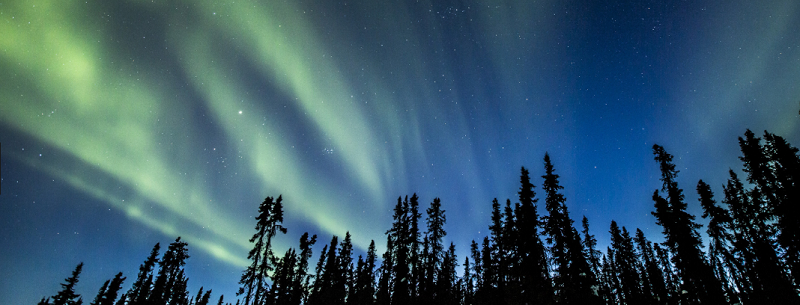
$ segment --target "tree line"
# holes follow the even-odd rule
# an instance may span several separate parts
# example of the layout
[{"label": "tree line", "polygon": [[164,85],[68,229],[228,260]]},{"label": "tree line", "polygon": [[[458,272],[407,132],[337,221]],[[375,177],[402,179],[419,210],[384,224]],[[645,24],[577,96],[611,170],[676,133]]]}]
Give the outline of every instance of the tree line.
[{"label": "tree line", "polygon": [[[797,207],[800,202],[800,154],[783,138],[765,131],[762,138],[747,130],[739,140],[744,180],[731,169],[721,196],[716,196],[710,185],[700,179],[695,187],[706,224],[707,248],[699,233],[703,227],[689,211],[672,155],[659,145],[653,145],[654,158],[660,170],[662,187],[653,191],[652,198],[656,222],[663,230],[663,243],[651,242],[639,228],[632,231],[614,221],[609,224],[611,241],[605,252],[601,251],[584,215],[578,227],[569,213],[559,180],[548,154],[544,156],[544,173],[539,196],[527,169],[521,168],[517,202],[492,200],[488,236],[470,243],[468,257],[457,258],[455,244],[444,244],[446,215],[440,199],[436,198],[422,211],[417,194],[398,198],[394,208],[391,227],[386,231],[386,251],[379,257],[373,240],[364,256],[355,257],[350,232],[341,240],[335,235],[320,250],[316,264],[310,267],[317,236],[305,233],[300,238],[298,248],[291,248],[282,254],[273,252],[272,242],[278,233],[285,234],[282,197],[267,197],[260,205],[248,260],[252,263],[242,272],[235,305],[259,305],[340,304],[344,305],[455,304],[800,304],[800,221]],[[120,273],[104,283],[91,304],[104,305],[174,304],[205,305],[210,303],[211,290],[189,294],[183,267],[188,256],[187,244],[177,238],[159,259],[160,245],[156,245],[142,265],[130,289],[120,295],[122,285],[126,278]],[[73,291],[82,267],[82,262],[62,284],[62,290],[52,297],[42,299],[39,304],[82,304],[83,299]],[[545,215],[538,215],[539,204],[544,204]],[[222,294],[216,304],[225,304]]]}]

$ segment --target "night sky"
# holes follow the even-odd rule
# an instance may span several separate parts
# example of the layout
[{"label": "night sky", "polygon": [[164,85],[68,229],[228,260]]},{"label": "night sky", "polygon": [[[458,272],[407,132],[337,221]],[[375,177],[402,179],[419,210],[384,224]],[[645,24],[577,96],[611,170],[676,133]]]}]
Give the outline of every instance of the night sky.
[{"label": "night sky", "polygon": [[516,200],[521,165],[529,169],[540,200],[545,151],[552,157],[573,220],[586,214],[603,250],[609,241],[608,226],[612,218],[629,229],[641,228],[652,240],[661,241],[661,228],[655,225],[651,195],[661,184],[651,148],[657,142],[674,155],[691,212],[700,215],[694,187],[702,177],[719,196],[729,168],[741,169],[737,139],[748,127],[759,135],[766,129],[800,146],[800,1],[792,1],[668,1],[143,1],[4,1],[0,4],[0,142],[2,146],[0,215],[0,294],[8,304],[31,304],[56,293],[79,261],[86,262],[78,289],[88,303],[105,281],[121,270],[128,278],[122,289],[127,290],[156,241],[165,246],[179,236],[189,243],[188,277],[191,294],[202,286],[232,301],[245,265],[258,205],[268,196],[283,195],[287,234],[279,237],[275,249],[281,254],[306,231],[319,236],[315,254],[335,235],[351,232],[359,255],[373,238],[382,254],[396,197],[418,193],[423,208],[439,196],[448,217],[446,242],[454,241],[462,262],[470,241],[487,235],[492,198]]}]

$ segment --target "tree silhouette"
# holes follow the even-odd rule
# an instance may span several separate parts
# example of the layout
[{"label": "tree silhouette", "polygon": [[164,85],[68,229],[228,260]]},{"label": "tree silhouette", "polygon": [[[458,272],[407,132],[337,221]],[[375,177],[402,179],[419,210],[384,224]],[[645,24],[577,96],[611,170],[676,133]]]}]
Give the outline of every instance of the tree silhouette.
[{"label": "tree silhouette", "polygon": [[566,200],[560,190],[564,188],[558,182],[559,175],[555,174],[553,165],[547,152],[544,157],[545,173],[542,188],[545,193],[546,208],[550,215],[544,217],[544,233],[548,235],[547,240],[551,246],[550,251],[554,264],[554,274],[553,282],[557,302],[565,304],[580,304],[595,303],[599,300],[591,289],[593,282],[591,275],[592,271],[586,259],[580,237],[577,231],[573,226],[573,221],[569,216],[568,208],[565,204]]},{"label": "tree silhouette", "polygon": [[153,271],[155,266],[158,261],[158,257],[160,248],[160,244],[156,243],[146,261],[140,266],[138,275],[136,280],[127,294],[129,304],[134,305],[138,305],[145,304],[150,292],[153,281]]},{"label": "tree silhouette", "polygon": [[637,228],[634,240],[638,249],[643,270],[641,270],[642,282],[642,292],[644,296],[643,304],[663,304],[668,298],[666,284],[664,280],[663,271],[659,268],[657,255],[651,242],[647,240],[642,231]]},{"label": "tree silhouette", "polygon": [[537,200],[535,197],[534,186],[530,181],[529,172],[523,167],[521,171],[520,179],[521,187],[518,193],[520,205],[517,213],[518,247],[518,268],[516,268],[514,276],[519,279],[521,295],[521,299],[528,300],[540,304],[548,304],[553,302],[552,283],[550,279],[546,254],[539,233],[540,223],[536,205]]},{"label": "tree silhouette", "polygon": [[[52,297],[52,305],[78,305],[82,304],[82,299],[80,295],[75,292],[75,286],[79,280],[79,277],[83,267],[83,261],[76,266],[76,267],[72,273],[71,277],[65,279],[65,283],[61,283],[62,290],[57,294]],[[47,304],[51,304],[48,301]]]},{"label": "tree silhouette", "polygon": [[273,261],[272,238],[279,232],[286,233],[286,229],[281,225],[283,221],[282,198],[280,195],[275,201],[271,196],[266,198],[259,207],[259,215],[256,217],[257,223],[255,228],[257,232],[251,237],[250,242],[255,244],[253,248],[249,253],[248,258],[253,262],[243,273],[239,283],[241,286],[237,295],[245,295],[244,301],[245,305],[254,304],[261,304],[261,300],[268,293],[267,284],[269,277],[269,272],[274,270]]},{"label": "tree silhouette", "polygon": [[95,305],[113,305],[117,297],[118,293],[121,288],[122,284],[126,278],[122,276],[122,272],[119,272],[114,279],[105,281],[95,298],[90,304]]},{"label": "tree silhouette", "polygon": [[[589,220],[584,215],[580,232],[573,226],[559,180],[549,155],[545,153],[542,189],[547,215],[539,218],[534,189],[527,170],[523,167],[520,174],[519,203],[492,201],[488,235],[471,242],[468,255],[459,267],[454,242],[445,249],[445,211],[437,197],[426,210],[426,232],[420,233],[418,195],[397,198],[391,227],[386,231],[386,249],[379,263],[375,242],[371,241],[365,256],[359,255],[354,262],[355,249],[349,231],[341,241],[336,235],[321,249],[313,276],[307,271],[317,235],[302,234],[297,248],[289,248],[280,258],[273,253],[272,240],[279,232],[286,233],[283,223],[282,197],[267,197],[261,204],[248,258],[252,263],[243,271],[238,295],[245,296],[235,304],[316,305],[497,304],[800,304],[798,292],[798,214],[793,209],[800,198],[800,158],[797,150],[780,137],[765,131],[763,141],[748,130],[739,140],[747,181],[743,183],[732,169],[723,188],[723,206],[717,204],[711,187],[702,180],[697,183],[698,201],[707,221],[708,250],[704,252],[695,216],[688,213],[683,191],[679,186],[673,157],[660,146],[653,145],[654,158],[660,167],[662,187],[653,192],[654,216],[664,235],[664,243],[652,243],[639,228],[634,235],[612,220],[609,229],[611,240],[604,254],[597,249],[598,242],[589,230]],[[188,245],[178,237],[159,260],[160,244],[156,243],[126,294],[117,297],[125,280],[121,272],[103,284],[91,304],[144,305],[208,305],[212,291],[201,289],[189,298],[184,267],[188,257]],[[65,281],[59,293],[38,303],[44,305],[81,304],[82,300],[74,289],[83,267],[82,262]],[[217,304],[223,304],[224,296],[220,296]],[[460,277],[455,270],[464,267]],[[546,236],[546,248],[540,236]]]},{"label": "tree silhouette", "polygon": [[148,304],[182,304],[188,301],[188,293],[186,290],[187,279],[184,273],[184,267],[187,259],[189,258],[187,244],[178,237],[174,242],[169,245],[168,249],[164,254],[158,264],[160,269],[157,276],[151,292],[148,298]]},{"label": "tree silhouette", "polygon": [[694,222],[694,216],[686,212],[687,205],[684,201],[683,190],[679,188],[676,179],[678,172],[672,162],[673,156],[669,154],[660,145],[654,145],[653,150],[656,160],[660,165],[662,186],[661,190],[667,197],[661,197],[658,190],[654,191],[653,198],[656,210],[652,214],[657,218],[657,224],[662,226],[668,248],[674,253],[672,259],[677,269],[681,285],[681,291],[680,298],[683,303],[721,303],[725,301],[721,286],[717,279],[713,275],[713,270],[706,264],[701,250],[702,244],[697,229],[702,226]]},{"label": "tree silhouette", "polygon": [[704,211],[702,218],[709,218],[707,233],[710,239],[708,251],[709,263],[713,269],[716,277],[722,284],[728,302],[735,303],[739,301],[736,284],[741,279],[740,272],[740,267],[736,265],[736,261],[731,249],[731,245],[733,241],[733,237],[730,232],[732,219],[727,210],[716,205],[716,201],[713,198],[714,195],[709,185],[702,180],[700,180],[697,185],[698,199]]}]

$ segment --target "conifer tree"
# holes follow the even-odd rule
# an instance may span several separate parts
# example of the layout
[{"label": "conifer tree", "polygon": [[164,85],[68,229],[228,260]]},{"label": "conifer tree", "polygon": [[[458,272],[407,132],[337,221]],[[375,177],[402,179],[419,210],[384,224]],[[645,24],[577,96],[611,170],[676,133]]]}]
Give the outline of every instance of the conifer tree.
[{"label": "conifer tree", "polygon": [[663,184],[661,191],[665,193],[667,197],[661,197],[658,190],[654,191],[653,198],[656,210],[652,213],[656,218],[658,223],[664,230],[667,247],[674,252],[673,260],[680,277],[681,291],[680,297],[683,303],[723,303],[725,300],[721,285],[714,276],[711,267],[706,264],[701,250],[702,244],[697,229],[702,227],[694,221],[694,216],[686,212],[687,205],[684,201],[683,190],[679,188],[676,179],[678,172],[672,162],[673,157],[669,154],[660,145],[653,145],[654,160],[658,162],[661,170],[661,180]]},{"label": "conifer tree", "polygon": [[460,294],[457,282],[456,270],[455,270],[457,263],[457,258],[455,252],[455,246],[452,242],[448,249],[444,254],[440,273],[438,274],[436,294],[434,300],[437,304],[450,305],[458,304],[459,294]]},{"label": "conifer tree", "polygon": [[520,179],[521,187],[518,193],[520,206],[517,214],[518,250],[518,267],[515,275],[520,283],[521,299],[540,304],[547,304],[552,303],[553,297],[552,289],[544,247],[540,238],[539,231],[540,223],[536,205],[537,199],[535,197],[534,186],[530,181],[529,172],[522,166]]},{"label": "conifer tree", "polygon": [[65,279],[65,283],[59,284],[62,286],[62,290],[57,294],[52,297],[52,305],[78,305],[82,304],[82,299],[79,294],[75,293],[75,286],[79,280],[79,277],[83,267],[83,261],[76,266],[71,277]]},{"label": "conifer tree", "polygon": [[474,276],[469,259],[469,257],[465,257],[465,261],[463,265],[464,269],[463,274],[463,282],[462,280],[463,288],[463,304],[467,305],[468,304],[473,304],[474,286]]},{"label": "conifer tree", "polygon": [[153,276],[153,270],[157,262],[160,248],[160,244],[156,243],[147,259],[140,266],[137,278],[130,289],[127,294],[128,301],[130,305],[139,305],[144,304],[149,295],[152,284]]},{"label": "conifer tree", "polygon": [[408,230],[409,228],[408,237],[408,251],[410,270],[410,275],[408,284],[409,288],[410,302],[416,302],[418,294],[419,285],[419,281],[422,280],[422,261],[420,257],[420,236],[419,221],[421,218],[421,214],[419,211],[419,199],[415,192],[409,200]]},{"label": "conifer tree", "polygon": [[738,279],[739,269],[736,265],[736,260],[731,250],[731,245],[733,241],[733,237],[730,231],[732,223],[732,219],[727,210],[717,205],[713,197],[714,195],[709,185],[702,180],[700,180],[697,185],[698,199],[704,212],[702,218],[709,218],[707,233],[710,240],[708,250],[709,263],[713,269],[715,277],[721,282],[727,300],[731,303],[738,303],[739,299],[736,287]]},{"label": "conifer tree", "polygon": [[634,240],[637,245],[643,269],[641,273],[643,281],[642,290],[646,304],[663,304],[668,299],[668,295],[662,270],[660,269],[657,261],[658,259],[651,242],[647,240],[642,231],[637,228]]},{"label": "conifer tree", "polygon": [[334,276],[333,289],[334,287],[333,301],[338,304],[344,304],[353,289],[353,285],[352,281],[353,277],[352,254],[353,249],[351,236],[348,230],[344,239],[340,244],[340,250],[337,259],[337,263]]},{"label": "conifer tree", "polygon": [[597,243],[595,236],[589,233],[589,223],[587,217],[583,215],[582,222],[583,248],[585,251],[585,256],[588,260],[591,267],[592,275],[596,280],[599,279],[601,270],[601,252],[596,249]]},{"label": "conifer tree", "polygon": [[492,255],[491,243],[488,237],[484,237],[482,245],[481,256],[483,269],[482,284],[479,288],[481,299],[484,303],[488,304],[494,300],[498,300],[499,296],[496,289],[497,287],[497,281],[493,256]]},{"label": "conifer tree", "polygon": [[637,265],[637,259],[632,240],[628,232],[624,226],[621,231],[616,222],[612,220],[609,233],[611,234],[612,243],[611,250],[609,255],[613,264],[613,269],[618,280],[617,295],[618,293],[619,304],[642,304],[645,302],[641,289],[641,280],[639,274],[640,270]]},{"label": "conifer tree", "polygon": [[476,304],[480,304],[482,301],[482,290],[484,279],[483,262],[479,248],[478,244],[475,240],[471,240],[470,251],[473,263],[472,266],[472,271],[471,273],[472,277],[469,281],[473,282],[474,287],[473,298]]},{"label": "conifer tree", "polygon": [[309,260],[313,254],[311,247],[316,243],[317,236],[313,235],[310,239],[307,231],[300,237],[300,248],[299,261],[297,265],[297,270],[294,277],[290,304],[297,305],[303,303],[307,303],[308,294],[311,288],[310,281],[311,276],[308,273]]},{"label": "conifer tree", "polygon": [[296,276],[298,259],[295,249],[291,248],[285,252],[284,256],[275,263],[275,271],[273,277],[272,289],[268,299],[268,304],[277,304],[281,305],[288,304],[292,304],[292,300],[295,294],[301,293],[293,291]]},{"label": "conifer tree", "polygon": [[380,305],[387,305],[391,303],[391,295],[392,271],[394,268],[394,242],[392,236],[387,234],[387,249],[382,258],[382,263],[380,269],[380,275],[376,297],[376,303]]},{"label": "conifer tree", "polygon": [[[425,275],[430,279],[437,279],[441,277],[445,252],[443,239],[448,233],[443,229],[446,222],[445,210],[441,208],[441,202],[439,198],[435,198],[427,210],[427,238],[429,250],[429,255],[427,255],[429,268],[429,273]],[[426,287],[432,290],[435,295],[442,292],[434,286]]]},{"label": "conifer tree", "polygon": [[[514,213],[515,209],[511,205],[511,201],[507,198],[504,210],[504,217],[502,235],[499,247],[500,251],[498,259],[498,273],[500,289],[506,300],[506,304],[517,304],[522,302],[519,298],[521,293],[518,279],[514,275],[513,269],[517,268],[518,258],[518,232],[517,228],[516,217]],[[515,210],[519,210],[517,202]]]},{"label": "conifer tree", "polygon": [[573,226],[573,222],[569,215],[568,209],[565,204],[566,200],[560,190],[564,188],[558,182],[559,175],[555,174],[549,155],[545,154],[544,161],[546,174],[542,176],[544,180],[542,188],[545,193],[546,208],[550,215],[544,217],[544,233],[548,235],[547,240],[551,246],[550,251],[554,264],[554,274],[553,282],[556,294],[556,300],[563,304],[585,304],[598,301],[591,290],[592,281],[590,276],[591,270],[584,256],[580,238]]},{"label": "conifer tree", "polygon": [[366,259],[362,261],[359,255],[359,265],[357,270],[354,300],[349,304],[354,304],[365,305],[374,303],[375,286],[374,283],[375,279],[374,272],[376,265],[376,260],[377,258],[375,244],[372,240],[368,249]]},{"label": "conifer tree", "polygon": [[[410,286],[409,250],[411,243],[410,239],[409,226],[410,221],[409,216],[409,203],[407,195],[404,201],[399,198],[393,216],[394,221],[392,228],[387,232],[392,239],[394,244],[393,263],[391,290],[391,304],[405,304],[410,301],[409,284]],[[412,199],[416,198],[415,194]]]},{"label": "conifer tree", "polygon": [[[206,291],[201,298],[199,298],[195,304],[196,305],[208,305],[209,299],[210,301],[210,297],[212,290],[210,289]],[[202,287],[201,290],[202,292]]]},{"label": "conifer tree", "polygon": [[114,279],[105,281],[95,298],[90,304],[95,305],[112,305],[114,304],[122,284],[126,278],[122,276],[122,272],[119,272]]},{"label": "conifer tree", "polygon": [[313,289],[310,291],[308,299],[308,304],[321,304],[321,295],[323,288],[327,284],[323,278],[324,271],[328,253],[328,245],[324,245],[319,257],[315,270],[315,281],[313,285]]},{"label": "conifer tree", "polygon": [[259,205],[259,215],[256,217],[257,223],[255,228],[256,232],[249,241],[255,245],[248,254],[248,259],[253,262],[248,266],[243,273],[239,283],[241,285],[237,295],[245,295],[244,299],[245,305],[254,304],[259,304],[261,299],[268,293],[267,282],[269,279],[269,273],[273,271],[274,267],[272,262],[274,261],[272,246],[272,238],[279,232],[286,234],[287,230],[281,225],[283,221],[282,196],[280,196],[274,201],[272,197],[268,197]]},{"label": "conifer tree", "polygon": [[745,304],[751,301],[772,304],[777,304],[791,300],[800,302],[787,276],[780,265],[772,240],[773,233],[768,225],[769,211],[765,209],[757,185],[748,193],[734,172],[730,171],[730,178],[724,189],[725,195],[725,202],[731,211],[734,240],[733,254],[740,259],[743,276],[739,283],[741,293],[740,297]]},{"label": "conifer tree", "polygon": [[796,287],[800,284],[800,213],[796,212],[800,203],[800,155],[798,155],[798,148],[793,147],[783,138],[765,131],[764,136],[765,141],[764,150],[773,170],[776,181],[775,200],[772,208],[777,219],[776,225],[779,230],[778,241],[785,252],[785,261],[791,271]]},{"label": "conifer tree", "polygon": [[679,299],[678,298],[680,286],[678,275],[672,263],[672,260],[670,256],[670,252],[664,247],[657,243],[653,243],[653,247],[656,254],[658,266],[664,277],[664,282],[667,290],[666,294],[667,294],[666,298],[661,298],[660,300],[661,304],[678,304]]},{"label": "conifer tree", "polygon": [[503,286],[501,282],[503,278],[502,272],[500,269],[504,254],[503,243],[503,215],[500,211],[500,205],[496,197],[492,202],[492,221],[489,227],[489,231],[491,246],[491,255],[493,258],[491,262],[491,270],[493,270],[496,277],[495,281],[499,292]]},{"label": "conifer tree", "polygon": [[106,280],[100,289],[94,300],[89,304],[92,305],[99,305],[102,300],[105,293],[107,289],[109,284],[110,284],[110,280]]},{"label": "conifer tree", "polygon": [[188,258],[189,258],[187,244],[178,237],[175,241],[171,243],[159,262],[159,271],[157,276],[151,293],[148,298],[149,304],[181,304],[188,301],[186,289],[186,283],[188,280],[185,276],[183,269]]},{"label": "conifer tree", "polygon": [[333,235],[330,244],[327,248],[328,251],[324,258],[326,258],[322,272],[315,285],[319,285],[317,294],[310,297],[313,301],[313,304],[342,304],[344,300],[339,300],[336,289],[338,285],[339,268],[337,252],[338,242],[338,237]]}]

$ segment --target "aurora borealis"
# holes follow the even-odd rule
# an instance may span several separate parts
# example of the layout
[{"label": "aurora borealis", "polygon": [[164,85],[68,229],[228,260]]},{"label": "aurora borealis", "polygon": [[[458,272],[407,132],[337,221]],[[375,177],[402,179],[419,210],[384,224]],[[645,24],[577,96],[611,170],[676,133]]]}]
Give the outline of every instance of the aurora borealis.
[{"label": "aurora borealis", "polygon": [[607,226],[612,219],[629,228],[640,228],[658,241],[660,229],[653,223],[651,193],[660,186],[650,147],[656,142],[675,155],[691,211],[699,212],[693,187],[701,177],[719,192],[729,167],[739,170],[737,138],[747,127],[759,134],[765,129],[800,144],[800,4],[796,1],[730,1],[725,3],[669,1],[436,1],[392,2],[376,1],[67,1],[0,1],[0,127],[2,192],[0,199],[0,265],[0,295],[13,296],[12,303],[32,303],[53,292],[79,261],[87,262],[77,291],[89,300],[104,281],[121,270],[131,279],[155,242],[165,245],[179,235],[190,244],[189,291],[205,286],[232,299],[246,259],[258,204],[267,196],[283,195],[288,233],[278,239],[277,252],[284,252],[306,231],[321,236],[314,253],[334,234],[343,236],[348,230],[361,253],[373,238],[381,249],[397,197],[418,193],[424,206],[438,196],[447,212],[447,241],[454,241],[462,258],[470,241],[486,235],[492,198],[516,198],[520,165],[529,168],[535,185],[540,185],[545,151],[552,157],[574,220],[586,214],[601,244],[608,240]]}]

